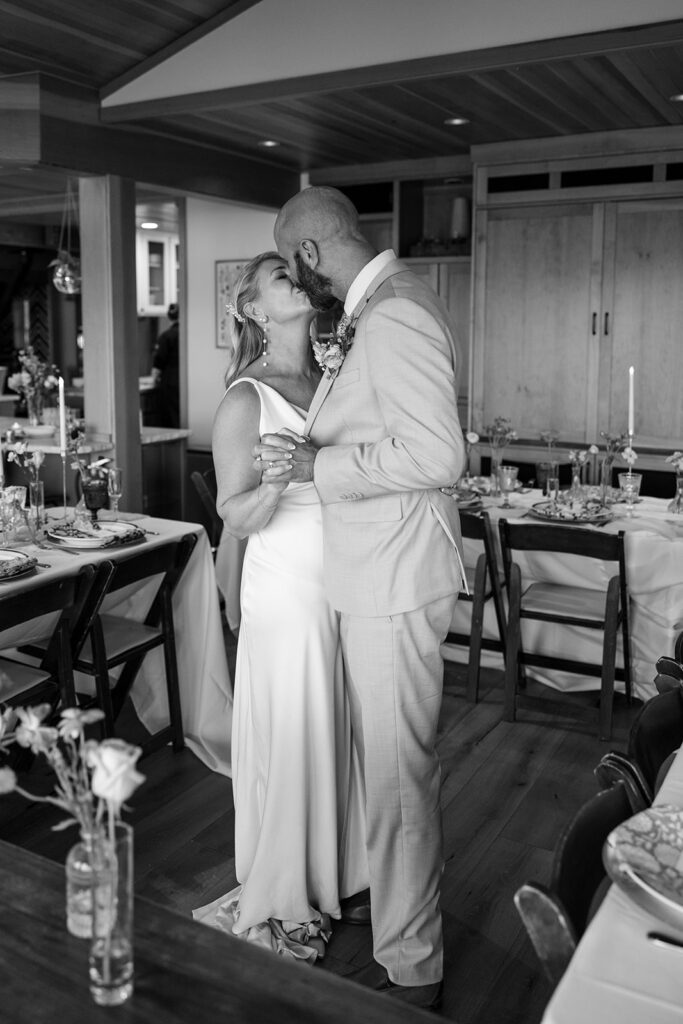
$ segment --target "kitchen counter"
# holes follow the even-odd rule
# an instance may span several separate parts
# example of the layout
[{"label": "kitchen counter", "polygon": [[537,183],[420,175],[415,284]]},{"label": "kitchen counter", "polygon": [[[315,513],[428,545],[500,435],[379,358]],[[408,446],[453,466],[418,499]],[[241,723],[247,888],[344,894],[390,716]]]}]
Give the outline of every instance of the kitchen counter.
[{"label": "kitchen counter", "polygon": [[143,426],[141,433],[141,445],[161,444],[184,440],[191,436],[191,431],[187,429],[175,428],[170,428],[155,426]]}]

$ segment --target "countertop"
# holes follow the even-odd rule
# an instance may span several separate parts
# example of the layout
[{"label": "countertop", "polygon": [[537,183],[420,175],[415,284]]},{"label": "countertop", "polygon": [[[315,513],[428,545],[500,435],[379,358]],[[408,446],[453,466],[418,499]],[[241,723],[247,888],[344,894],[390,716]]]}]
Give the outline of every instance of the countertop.
[{"label": "countertop", "polygon": [[[147,427],[143,426],[141,430],[141,445],[157,445],[184,440],[191,436],[191,431],[186,429],[151,426]],[[52,433],[40,436],[24,437],[29,449],[39,448],[46,454],[60,454],[58,427],[55,427]],[[113,442],[102,435],[89,435],[87,433],[80,450],[86,453],[96,453],[110,451],[113,447]],[[28,427],[28,420],[0,415],[0,436],[5,444],[6,432],[16,423],[24,428]]]}]

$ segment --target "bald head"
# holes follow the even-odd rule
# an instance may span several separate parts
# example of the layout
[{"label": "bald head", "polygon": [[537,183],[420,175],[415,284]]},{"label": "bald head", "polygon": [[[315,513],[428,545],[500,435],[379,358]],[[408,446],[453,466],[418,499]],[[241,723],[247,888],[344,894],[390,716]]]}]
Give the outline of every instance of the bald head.
[{"label": "bald head", "polygon": [[277,217],[274,230],[276,245],[296,279],[302,281],[302,263],[326,281],[333,294],[342,300],[350,283],[363,266],[376,255],[376,251],[361,233],[358,213],[352,202],[339,189],[323,186],[314,186],[302,190],[285,203]]}]

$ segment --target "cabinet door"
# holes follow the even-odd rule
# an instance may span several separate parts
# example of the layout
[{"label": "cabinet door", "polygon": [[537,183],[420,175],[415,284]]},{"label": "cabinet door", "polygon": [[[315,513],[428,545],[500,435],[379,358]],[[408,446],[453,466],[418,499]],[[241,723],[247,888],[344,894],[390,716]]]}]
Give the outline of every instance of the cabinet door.
[{"label": "cabinet door", "polygon": [[608,204],[605,222],[605,265],[600,347],[600,394],[602,398],[604,424],[600,428],[617,434],[627,429],[628,403],[628,367],[635,367],[635,446],[666,443],[672,448],[680,448],[683,433],[683,198]]},{"label": "cabinet door", "polygon": [[177,301],[178,255],[178,241],[176,236],[161,233],[139,232],[137,238],[136,252],[137,274],[137,301],[138,313],[142,315],[165,315],[169,303]]},{"label": "cabinet door", "polygon": [[509,418],[520,437],[538,438],[543,430],[553,428],[563,438],[575,443],[594,439],[598,357],[597,335],[591,333],[598,321],[601,274],[600,262],[603,209],[594,203],[536,208],[501,209],[478,214],[475,274],[472,388],[472,427],[479,432],[499,415]]}]

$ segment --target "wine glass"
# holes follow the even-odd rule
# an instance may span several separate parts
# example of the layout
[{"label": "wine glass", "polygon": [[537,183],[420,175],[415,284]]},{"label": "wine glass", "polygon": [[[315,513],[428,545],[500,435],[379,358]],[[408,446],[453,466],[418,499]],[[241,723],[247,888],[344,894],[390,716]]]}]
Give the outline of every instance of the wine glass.
[{"label": "wine glass", "polygon": [[89,510],[91,518],[91,524],[94,529],[98,529],[97,518],[98,510],[106,507],[108,500],[108,486],[107,479],[103,477],[91,477],[83,483],[83,495],[85,506]]},{"label": "wine glass", "polygon": [[114,466],[109,469],[107,479],[108,487],[109,507],[116,518],[118,515],[118,507],[120,499],[122,496],[122,469]]},{"label": "wine glass", "polygon": [[504,495],[504,501],[500,507],[504,509],[508,509],[512,507],[508,499],[509,493],[514,491],[517,482],[518,470],[517,466],[500,465],[499,474],[499,486]]},{"label": "wine glass", "polygon": [[626,511],[627,517],[633,517],[633,506],[638,498],[643,474],[628,472],[618,474],[620,489],[626,503]]}]

